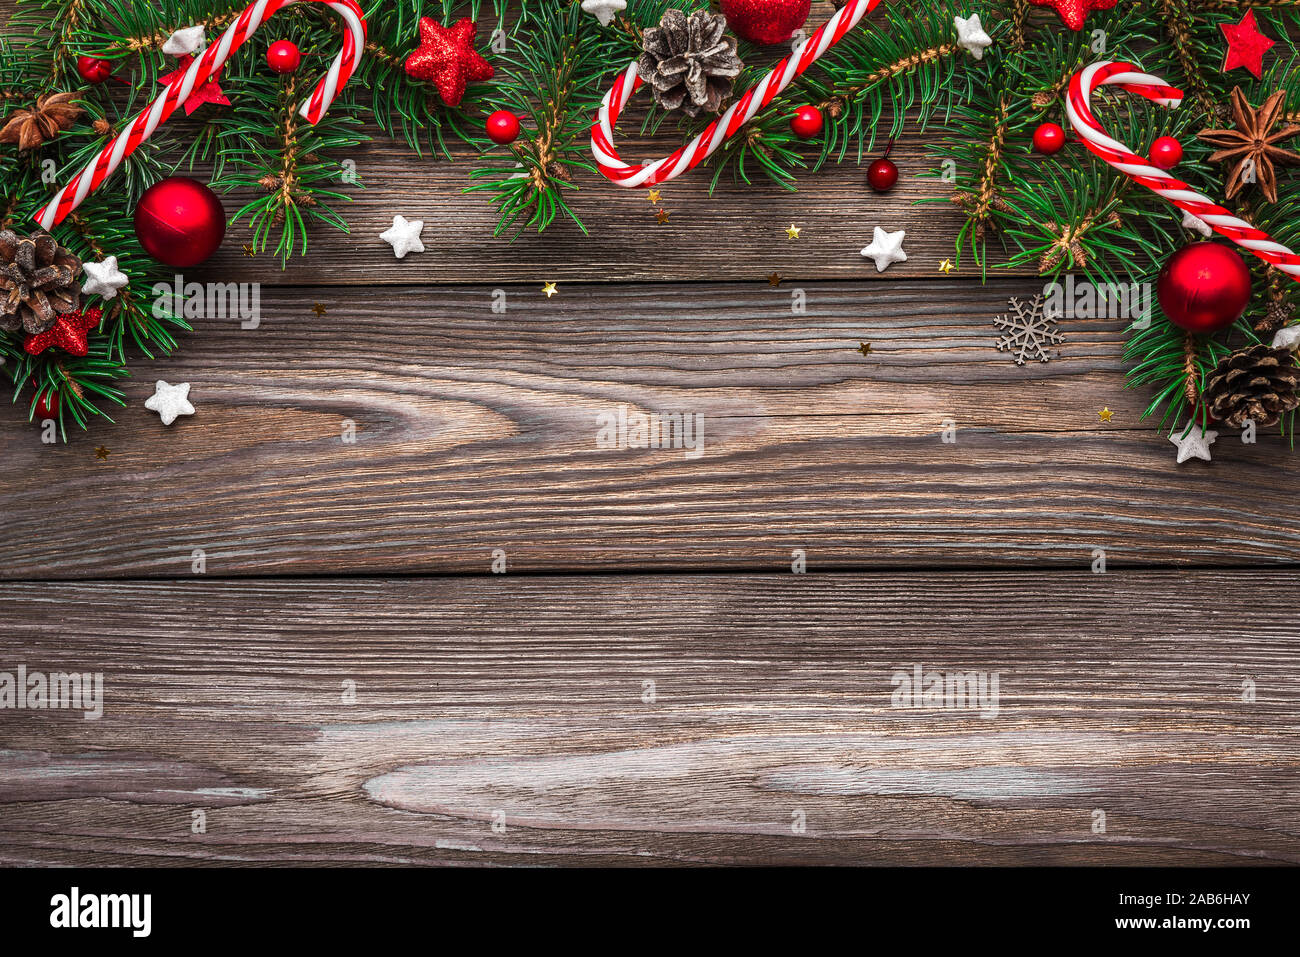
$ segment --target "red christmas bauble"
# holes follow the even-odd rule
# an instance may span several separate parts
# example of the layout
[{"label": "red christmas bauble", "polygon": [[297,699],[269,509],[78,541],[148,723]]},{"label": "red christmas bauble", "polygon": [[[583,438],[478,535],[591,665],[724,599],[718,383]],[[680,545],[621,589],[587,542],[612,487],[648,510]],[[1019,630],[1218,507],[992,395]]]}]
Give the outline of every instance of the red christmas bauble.
[{"label": "red christmas bauble", "polygon": [[1033,146],[1036,151],[1045,155],[1052,155],[1058,152],[1065,146],[1066,136],[1062,127],[1055,123],[1048,122],[1040,125],[1033,134]]},{"label": "red christmas bauble", "polygon": [[[38,393],[34,409],[36,419],[41,420],[58,418],[60,406],[59,394],[56,390],[51,389],[43,393]],[[31,384],[36,387],[35,379]]]},{"label": "red christmas bauble", "polygon": [[226,222],[224,208],[215,193],[205,185],[185,177],[171,177],[154,184],[141,197],[134,214],[135,232],[145,250],[158,261],[173,267],[191,267],[203,262],[215,252],[224,237]]},{"label": "red christmas bauble", "polygon": [[294,72],[301,63],[301,53],[295,44],[287,40],[279,40],[272,43],[267,51],[266,58],[269,68],[277,73],[286,74]]},{"label": "red christmas bauble", "polygon": [[887,158],[882,157],[872,162],[869,166],[867,172],[868,183],[876,192],[884,192],[892,188],[896,183],[899,177],[899,171],[897,165]]},{"label": "red christmas bauble", "polygon": [[518,136],[520,132],[520,122],[517,116],[508,110],[501,109],[490,114],[486,121],[486,132],[490,139],[495,143],[503,145],[513,142]]},{"label": "red christmas bauble", "polygon": [[824,122],[822,112],[812,105],[805,105],[795,112],[790,121],[791,130],[798,136],[804,139],[810,139],[818,135],[822,130]]},{"label": "red christmas bauble", "polygon": [[112,73],[112,64],[105,60],[83,55],[77,58],[77,70],[80,76],[89,83],[96,84],[104,82]]},{"label": "red christmas bauble", "polygon": [[743,39],[754,43],[767,45],[784,43],[788,41],[796,30],[803,26],[809,16],[811,0],[721,0],[721,9],[731,30]]},{"label": "red christmas bauble", "polygon": [[1197,242],[1184,247],[1173,254],[1160,273],[1157,282],[1157,298],[1166,316],[1175,324],[1193,333],[1210,333],[1229,326],[1241,316],[1251,296],[1251,278],[1249,270],[1239,253],[1229,246],[1214,242]]},{"label": "red christmas bauble", "polygon": [[1178,164],[1183,159],[1183,148],[1177,139],[1167,136],[1163,136],[1154,141],[1151,148],[1150,157],[1152,164],[1163,170],[1169,170]]}]

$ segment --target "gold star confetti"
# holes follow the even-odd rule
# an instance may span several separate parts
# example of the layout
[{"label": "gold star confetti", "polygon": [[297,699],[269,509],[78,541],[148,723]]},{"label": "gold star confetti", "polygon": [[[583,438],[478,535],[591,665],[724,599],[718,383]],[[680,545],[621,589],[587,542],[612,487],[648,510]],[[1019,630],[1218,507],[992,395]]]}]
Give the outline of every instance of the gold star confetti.
[{"label": "gold star confetti", "polygon": [[770,287],[779,287],[782,278],[778,272],[773,272],[767,276],[767,280]]},{"label": "gold star confetti", "polygon": [[864,356],[866,356],[870,354],[872,350],[871,344],[866,342],[861,342],[857,350]]},{"label": "gold star confetti", "polygon": [[657,189],[652,189],[648,191],[648,199],[651,204],[656,204],[660,202],[661,195],[661,191]]},{"label": "gold star confetti", "polygon": [[657,210],[656,215],[657,222],[660,224],[665,224],[668,222],[669,212],[661,208]]},{"label": "gold star confetti", "polygon": [[255,248],[251,242],[243,245],[243,253],[245,257],[254,257],[256,253]]},{"label": "gold star confetti", "polygon": [[557,286],[555,282],[544,282],[542,289],[542,291],[548,299],[558,292]]},{"label": "gold star confetti", "polygon": [[798,239],[802,228],[792,224],[786,229],[788,239],[793,240]]},{"label": "gold star confetti", "polygon": [[312,310],[318,318],[326,315],[326,307],[321,303],[317,303],[313,305]]},{"label": "gold star confetti", "polygon": [[949,273],[955,268],[956,268],[950,259],[944,259],[939,264],[938,269],[945,274]]},{"label": "gold star confetti", "polygon": [[1106,407],[1098,412],[1101,422],[1110,422],[1114,413]]},{"label": "gold star confetti", "polygon": [[100,460],[106,460],[110,454],[110,450],[104,446],[100,445],[95,450],[96,458]]}]

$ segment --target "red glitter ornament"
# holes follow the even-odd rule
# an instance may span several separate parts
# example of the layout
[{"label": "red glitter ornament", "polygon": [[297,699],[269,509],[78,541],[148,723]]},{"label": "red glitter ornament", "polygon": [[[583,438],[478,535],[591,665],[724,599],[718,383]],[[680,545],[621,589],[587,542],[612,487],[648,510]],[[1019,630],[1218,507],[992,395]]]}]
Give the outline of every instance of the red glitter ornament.
[{"label": "red glitter ornament", "polygon": [[1220,28],[1229,45],[1222,67],[1224,72],[1240,67],[1245,67],[1257,78],[1262,78],[1262,65],[1263,55],[1277,42],[1263,34],[1258,28],[1253,10],[1249,10],[1238,24],[1220,24]]},{"label": "red glitter ornament", "polygon": [[731,30],[743,39],[759,44],[770,45],[788,42],[795,31],[803,26],[809,16],[811,0],[721,0],[721,9]]},{"label": "red glitter ornament", "polygon": [[107,80],[112,73],[112,64],[105,60],[83,55],[77,58],[77,72],[83,79],[92,84],[99,84]]},{"label": "red glitter ornament", "polygon": [[899,171],[897,165],[891,160],[886,157],[881,157],[871,163],[868,168],[867,173],[868,184],[877,192],[884,192],[892,188],[896,183],[899,177]]},{"label": "red glitter ornament", "polygon": [[427,17],[422,17],[419,23],[420,42],[418,48],[409,55],[405,63],[405,70],[412,78],[434,83],[443,102],[452,107],[459,105],[469,81],[487,80],[494,76],[494,68],[473,49],[477,23],[469,18],[462,18],[453,26],[448,28]]},{"label": "red glitter ornament", "polygon": [[84,310],[64,313],[56,318],[54,325],[42,333],[26,336],[23,343],[25,351],[32,355],[38,355],[52,345],[74,356],[85,356],[88,352],[88,332],[99,325],[102,311],[96,307]]},{"label": "red glitter ornament", "polygon": [[211,189],[195,180],[184,177],[171,177],[154,184],[141,197],[134,214],[135,233],[146,251],[158,261],[173,267],[188,267],[197,265],[212,255],[220,245],[225,233],[226,219],[222,203]]},{"label": "red glitter ornament", "polygon": [[295,44],[287,40],[278,40],[271,44],[267,51],[266,58],[269,68],[273,71],[280,74],[288,74],[294,72],[301,63],[301,53]]},{"label": "red glitter ornament", "polygon": [[1048,122],[1040,125],[1033,134],[1033,146],[1036,151],[1045,155],[1052,155],[1058,152],[1064,147],[1066,140],[1066,135],[1062,127],[1055,123]]},{"label": "red glitter ornament", "polygon": [[1166,316],[1179,327],[1195,333],[1211,333],[1232,325],[1242,314],[1251,296],[1251,278],[1249,270],[1239,253],[1229,246],[1213,242],[1197,242],[1184,247],[1173,254],[1157,278],[1157,298]]},{"label": "red glitter ornament", "polygon": [[520,132],[520,122],[517,116],[510,111],[502,109],[495,111],[487,117],[485,126],[487,134],[492,141],[500,145],[509,144],[517,138]]},{"label": "red glitter ornament", "polygon": [[1118,0],[1029,0],[1032,5],[1055,8],[1065,24],[1072,30],[1077,31],[1083,28],[1087,15],[1092,11],[1112,9],[1116,4]]},{"label": "red glitter ornament", "polygon": [[791,130],[798,136],[804,139],[810,139],[820,133],[824,122],[822,112],[813,105],[805,105],[795,112],[790,121]]},{"label": "red glitter ornament", "polygon": [[1183,159],[1183,148],[1177,139],[1167,136],[1157,138],[1153,143],[1149,157],[1153,165],[1161,169],[1168,170],[1177,165]]}]

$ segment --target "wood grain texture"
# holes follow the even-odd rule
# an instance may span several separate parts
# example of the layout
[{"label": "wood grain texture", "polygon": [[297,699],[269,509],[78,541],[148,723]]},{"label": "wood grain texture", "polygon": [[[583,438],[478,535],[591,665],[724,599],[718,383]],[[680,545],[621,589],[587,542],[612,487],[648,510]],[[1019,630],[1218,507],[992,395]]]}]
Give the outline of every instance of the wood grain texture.
[{"label": "wood grain texture", "polygon": [[[13,864],[358,863],[1223,863],[1300,862],[1295,796],[1300,689],[1292,595],[1300,576],[1283,572],[1261,593],[1251,572],[1104,574],[905,574],[805,576],[654,576],[92,584],[0,586],[2,667],[104,673],[104,715],[97,722],[68,711],[0,711],[0,860]],[[971,711],[891,708],[892,673],[914,667],[1000,673],[999,713],[988,720]],[[191,834],[192,809],[207,810],[207,833]],[[341,703],[345,681],[355,682],[355,704]],[[791,832],[795,811],[805,814],[806,834]],[[1094,810],[1105,811],[1105,833],[1093,833]],[[1257,700],[1243,702],[1244,680],[1255,682]],[[1222,601],[1251,590],[1250,603]]]}]

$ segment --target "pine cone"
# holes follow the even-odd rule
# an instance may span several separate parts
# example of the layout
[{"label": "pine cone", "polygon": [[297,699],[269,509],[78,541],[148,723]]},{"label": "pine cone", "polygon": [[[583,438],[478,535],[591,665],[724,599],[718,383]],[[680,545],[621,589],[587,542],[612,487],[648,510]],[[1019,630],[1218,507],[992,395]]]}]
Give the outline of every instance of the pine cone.
[{"label": "pine cone", "polygon": [[1300,395],[1296,392],[1300,381],[1300,368],[1293,353],[1286,349],[1257,344],[1237,351],[1223,359],[1208,376],[1203,394],[1209,413],[1213,418],[1233,428],[1243,428],[1249,419],[1260,427],[1274,425],[1284,413],[1300,408]]},{"label": "pine cone", "polygon": [[709,14],[706,10],[695,10],[688,16],[682,10],[670,9],[664,14],[659,27],[645,30],[643,41],[644,52],[637,63],[641,80],[651,85],[656,103],[667,111],[682,108],[691,116],[696,116],[702,108],[710,112],[717,112],[743,65],[736,52],[737,38],[726,34],[725,16]]},{"label": "pine cone", "polygon": [[81,292],[78,280],[82,270],[82,262],[47,233],[39,232],[29,237],[20,236],[9,230],[0,230],[0,330],[15,332],[21,329],[30,334],[39,334],[52,326],[59,314],[74,311],[80,307]]}]

